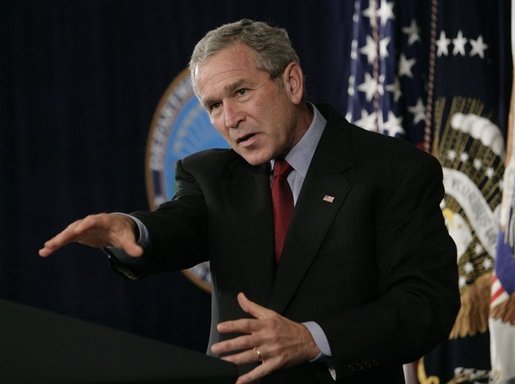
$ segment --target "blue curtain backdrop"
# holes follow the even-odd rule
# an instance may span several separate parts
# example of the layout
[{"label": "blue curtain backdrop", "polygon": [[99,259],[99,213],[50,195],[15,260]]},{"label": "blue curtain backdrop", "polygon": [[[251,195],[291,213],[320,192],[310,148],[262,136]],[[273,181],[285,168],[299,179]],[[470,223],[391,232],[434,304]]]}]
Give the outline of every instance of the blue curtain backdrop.
[{"label": "blue curtain backdrop", "polygon": [[130,211],[148,207],[144,176],[145,147],[152,115],[163,92],[178,73],[185,68],[195,42],[213,27],[245,17],[263,20],[287,28],[304,66],[310,100],[330,103],[345,114],[353,2],[336,0],[263,0],[259,1],[235,0],[119,0],[55,0],[41,1],[5,0],[0,4],[0,297],[121,329],[200,351],[205,349],[208,334],[210,297],[179,273],[170,273],[146,278],[137,282],[128,281],[109,270],[106,259],[100,251],[76,245],[69,246],[48,259],[40,259],[36,253],[42,243],[70,222],[87,214],[105,211]]}]

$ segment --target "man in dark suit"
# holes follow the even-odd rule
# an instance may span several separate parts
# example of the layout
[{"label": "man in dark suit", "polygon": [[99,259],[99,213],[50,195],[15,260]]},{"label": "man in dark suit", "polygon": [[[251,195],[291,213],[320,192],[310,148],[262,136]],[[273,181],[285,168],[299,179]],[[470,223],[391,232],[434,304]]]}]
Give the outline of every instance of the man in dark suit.
[{"label": "man in dark suit", "polygon": [[[74,223],[45,244],[39,255],[46,256],[71,241],[109,249],[114,267],[133,279],[155,272],[182,269],[210,259],[213,278],[213,311],[209,352],[244,367],[238,383],[260,380],[271,383],[336,382],[347,383],[403,383],[402,364],[416,360],[448,336],[459,306],[455,247],[447,232],[439,205],[443,195],[441,167],[433,157],[399,140],[378,135],[349,124],[330,107],[305,103],[303,70],[284,30],[244,19],[211,31],[197,45],[189,63],[194,89],[214,125],[231,146],[231,150],[211,150],[192,155],[177,163],[177,195],[154,212],[91,215]],[[276,214],[273,171],[283,166],[287,168],[287,193],[295,207],[284,239],[278,235],[284,213]]]}]

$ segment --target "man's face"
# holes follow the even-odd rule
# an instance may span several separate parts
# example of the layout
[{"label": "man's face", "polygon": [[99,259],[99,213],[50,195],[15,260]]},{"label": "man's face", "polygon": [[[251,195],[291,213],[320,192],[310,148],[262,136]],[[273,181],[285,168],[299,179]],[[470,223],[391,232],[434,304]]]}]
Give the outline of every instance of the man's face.
[{"label": "man's face", "polygon": [[[252,165],[262,164],[277,156],[287,153],[300,139],[304,131],[301,131],[296,106],[301,101],[297,95],[292,95],[289,76],[285,74],[276,79],[271,79],[268,73],[256,67],[255,52],[239,42],[220,51],[211,57],[197,69],[196,80],[197,91],[201,102],[208,112],[212,123],[233,149]],[[292,64],[284,71],[287,73]]]}]

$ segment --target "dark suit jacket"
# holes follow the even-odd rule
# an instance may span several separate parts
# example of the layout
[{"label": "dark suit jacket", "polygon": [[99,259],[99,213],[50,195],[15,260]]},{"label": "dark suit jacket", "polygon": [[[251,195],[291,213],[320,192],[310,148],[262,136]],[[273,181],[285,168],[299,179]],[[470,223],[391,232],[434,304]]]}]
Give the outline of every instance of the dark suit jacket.
[{"label": "dark suit jacket", "polygon": [[[447,337],[459,306],[455,245],[447,233],[439,204],[443,197],[442,172],[437,160],[409,144],[361,129],[348,123],[328,107],[319,106],[328,123],[313,158],[297,202],[280,263],[276,267],[273,255],[273,228],[268,165],[251,166],[232,150],[210,150],[190,156],[177,164],[177,195],[153,213],[134,213],[149,228],[151,245],[145,252],[143,267],[130,271],[132,277],[160,271],[187,268],[209,258],[213,277],[213,302],[210,344],[227,337],[218,333],[214,325],[221,321],[245,317],[235,298],[241,290],[252,300],[298,322],[316,321],[327,334],[339,383],[402,383],[402,363],[417,359]],[[280,383],[318,382],[308,378],[317,364],[305,364],[274,375]],[[335,197],[332,202],[324,201],[324,195]]]}]

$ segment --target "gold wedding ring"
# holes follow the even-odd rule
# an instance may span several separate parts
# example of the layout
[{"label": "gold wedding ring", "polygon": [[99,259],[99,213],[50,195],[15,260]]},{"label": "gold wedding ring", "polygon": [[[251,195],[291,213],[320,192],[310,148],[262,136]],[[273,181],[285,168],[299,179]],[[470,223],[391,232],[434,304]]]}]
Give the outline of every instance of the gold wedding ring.
[{"label": "gold wedding ring", "polygon": [[263,359],[261,354],[257,347],[254,347],[253,349],[256,353],[258,357],[258,360],[262,363],[264,363],[264,359]]}]

